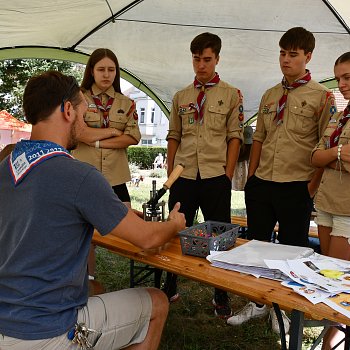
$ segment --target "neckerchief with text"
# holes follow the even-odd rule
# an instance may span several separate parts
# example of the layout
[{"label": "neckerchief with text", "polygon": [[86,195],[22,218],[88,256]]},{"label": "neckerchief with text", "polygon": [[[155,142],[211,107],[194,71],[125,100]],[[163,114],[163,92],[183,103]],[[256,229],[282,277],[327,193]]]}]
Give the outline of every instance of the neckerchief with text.
[{"label": "neckerchief with text", "polygon": [[18,142],[9,157],[9,169],[15,186],[19,185],[23,180],[30,172],[33,168],[47,160],[53,157],[62,156],[73,158],[65,148],[55,143],[48,141],[41,140],[35,141],[23,140]]}]

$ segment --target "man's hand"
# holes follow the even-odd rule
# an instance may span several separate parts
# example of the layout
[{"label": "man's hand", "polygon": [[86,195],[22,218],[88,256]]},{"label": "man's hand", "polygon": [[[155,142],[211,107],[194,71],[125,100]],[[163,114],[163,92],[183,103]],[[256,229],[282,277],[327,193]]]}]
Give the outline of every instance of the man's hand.
[{"label": "man's hand", "polygon": [[184,214],[179,212],[180,206],[180,202],[177,202],[174,207],[172,211],[169,214],[168,221],[170,221],[174,222],[177,226],[177,231],[180,231],[186,228],[186,222]]}]

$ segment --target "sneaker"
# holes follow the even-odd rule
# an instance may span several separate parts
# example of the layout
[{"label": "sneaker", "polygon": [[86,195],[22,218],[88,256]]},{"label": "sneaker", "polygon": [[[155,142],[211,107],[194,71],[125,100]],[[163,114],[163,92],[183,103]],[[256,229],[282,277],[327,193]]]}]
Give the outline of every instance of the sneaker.
[{"label": "sneaker", "polygon": [[176,282],[175,284],[171,284],[170,286],[166,284],[160,289],[167,295],[170,304],[171,303],[175,303],[180,297],[179,293],[177,293],[177,287]]},{"label": "sneaker", "polygon": [[269,308],[265,305],[261,306],[263,307],[258,307],[254,302],[250,302],[244,306],[241,310],[236,313],[231,317],[227,320],[227,323],[231,325],[240,325],[245,322],[253,318],[257,318],[262,317],[268,314],[269,310]]},{"label": "sneaker", "polygon": [[[277,316],[273,308],[271,308],[270,313],[270,314],[272,329],[275,333],[280,334],[280,329],[278,321]],[[287,334],[289,333],[290,325],[290,320],[285,313],[285,311],[281,310],[282,317],[284,326],[285,334]]]},{"label": "sneaker", "polygon": [[216,293],[213,298],[212,303],[214,306],[214,312],[217,317],[222,318],[228,318],[232,316],[232,312],[229,301],[231,301],[225,292],[223,293]]},{"label": "sneaker", "polygon": [[175,294],[169,297],[168,295],[168,298],[170,303],[175,303],[180,297],[179,293],[175,293]]}]

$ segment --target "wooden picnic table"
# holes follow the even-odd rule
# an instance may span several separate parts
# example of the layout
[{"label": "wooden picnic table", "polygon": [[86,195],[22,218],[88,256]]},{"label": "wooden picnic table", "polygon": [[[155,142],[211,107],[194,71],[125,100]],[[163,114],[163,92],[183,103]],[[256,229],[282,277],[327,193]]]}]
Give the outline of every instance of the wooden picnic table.
[{"label": "wooden picnic table", "polygon": [[[350,327],[350,319],[322,303],[314,305],[306,299],[295,293],[292,289],[282,286],[281,282],[262,278],[256,278],[252,276],[211,266],[210,262],[203,258],[182,254],[179,237],[175,237],[163,247],[158,249],[146,250],[141,249],[123,240],[112,235],[101,236],[96,230],[93,237],[93,243],[119,255],[175,274],[219,288],[254,301],[260,303],[271,305],[278,305],[281,309],[292,312],[290,334],[289,349],[297,350],[301,349],[304,323],[306,318],[317,320],[327,320],[348,325]],[[245,243],[245,240],[238,238],[235,247]]]}]

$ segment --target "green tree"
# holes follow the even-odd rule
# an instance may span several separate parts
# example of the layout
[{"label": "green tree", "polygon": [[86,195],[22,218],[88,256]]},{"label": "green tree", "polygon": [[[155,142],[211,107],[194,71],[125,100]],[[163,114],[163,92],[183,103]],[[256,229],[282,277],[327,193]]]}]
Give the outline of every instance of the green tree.
[{"label": "green tree", "polygon": [[56,70],[68,75],[72,75],[79,81],[81,82],[85,66],[83,65],[65,61],[41,59],[15,59],[11,60],[0,61],[0,110],[6,110],[18,119],[24,121],[26,121],[22,111],[22,97],[25,85],[29,78],[42,72],[50,70]]}]

